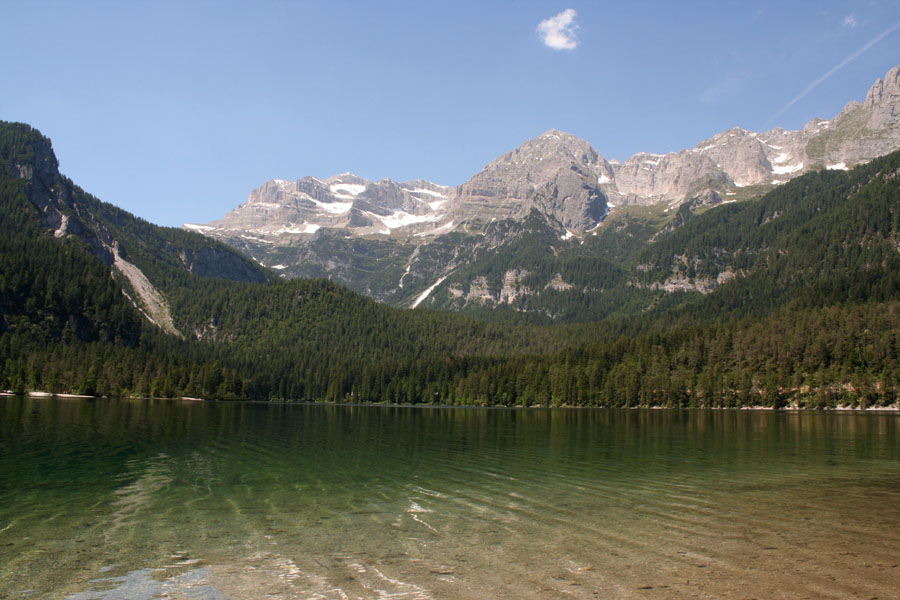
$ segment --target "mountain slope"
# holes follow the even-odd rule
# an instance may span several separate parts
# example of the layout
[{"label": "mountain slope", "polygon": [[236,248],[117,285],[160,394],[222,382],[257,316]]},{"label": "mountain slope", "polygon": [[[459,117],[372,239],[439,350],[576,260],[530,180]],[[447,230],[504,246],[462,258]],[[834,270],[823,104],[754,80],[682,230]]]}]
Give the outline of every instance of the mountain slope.
[{"label": "mountain slope", "polygon": [[[27,221],[26,229],[32,233],[42,231],[56,238],[77,240],[90,248],[103,264],[108,265],[128,298],[155,324],[170,333],[179,333],[170,310],[167,288],[188,273],[209,277],[260,282],[266,279],[265,271],[229,247],[194,233],[156,226],[89,195],[59,173],[57,160],[47,139],[28,125],[0,122],[0,163],[3,167],[3,184],[19,190],[15,197],[24,197],[30,203],[20,213],[11,207],[9,218]],[[21,201],[14,205],[22,209]]]},{"label": "mountain slope", "polygon": [[900,151],[848,172],[822,171],[805,175],[755,201],[723,207],[692,218],[680,228],[642,251],[634,277],[640,285],[668,288],[716,290],[697,305],[696,310],[762,315],[784,304],[811,307],[847,302],[885,301],[900,293]]}]

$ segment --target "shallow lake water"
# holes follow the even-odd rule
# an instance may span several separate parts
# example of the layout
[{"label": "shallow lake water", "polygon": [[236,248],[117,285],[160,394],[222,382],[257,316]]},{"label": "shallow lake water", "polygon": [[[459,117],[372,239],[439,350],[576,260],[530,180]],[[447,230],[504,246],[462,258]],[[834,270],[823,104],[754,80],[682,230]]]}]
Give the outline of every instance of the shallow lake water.
[{"label": "shallow lake water", "polygon": [[893,414],[778,413],[759,411],[530,410],[265,405],[152,400],[0,397],[0,598],[141,599],[546,598],[897,598],[900,590],[900,416]]}]

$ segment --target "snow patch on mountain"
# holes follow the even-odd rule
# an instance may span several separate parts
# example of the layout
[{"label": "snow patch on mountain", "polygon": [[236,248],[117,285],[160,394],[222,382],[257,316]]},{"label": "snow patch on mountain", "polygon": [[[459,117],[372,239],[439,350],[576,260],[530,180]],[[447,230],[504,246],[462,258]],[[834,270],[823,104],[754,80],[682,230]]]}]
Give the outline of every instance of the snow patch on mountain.
[{"label": "snow patch on mountain", "polygon": [[398,211],[387,217],[380,217],[381,221],[390,229],[395,229],[411,225],[417,223],[432,222],[436,219],[436,215],[417,215],[399,211]]},{"label": "snow patch on mountain", "polygon": [[444,199],[448,198],[446,195],[435,191],[421,188],[416,188],[418,189],[411,190],[411,193],[428,195]]},{"label": "snow patch on mountain", "polygon": [[453,229],[456,223],[452,220],[447,223],[432,230],[419,233],[415,234],[415,237],[435,236],[442,234],[447,233]]},{"label": "snow patch on mountain", "polygon": [[349,212],[353,206],[353,202],[323,202],[310,198],[311,201],[319,208],[329,213],[336,214],[343,214]]},{"label": "snow patch on mountain", "polygon": [[777,164],[781,164],[787,161],[790,157],[790,153],[781,153],[776,156],[771,162]]},{"label": "snow patch on mountain", "polygon": [[299,226],[293,227],[283,227],[280,229],[274,231],[275,234],[311,234],[321,229],[320,225],[309,223],[304,223]]},{"label": "snow patch on mountain", "polygon": [[795,173],[803,169],[803,164],[801,163],[796,165],[774,166],[772,168],[772,173],[776,175],[780,175],[789,174]]},{"label": "snow patch on mountain", "polygon": [[365,190],[368,186],[360,184],[337,183],[329,186],[330,191],[335,197],[343,199],[353,199]]}]

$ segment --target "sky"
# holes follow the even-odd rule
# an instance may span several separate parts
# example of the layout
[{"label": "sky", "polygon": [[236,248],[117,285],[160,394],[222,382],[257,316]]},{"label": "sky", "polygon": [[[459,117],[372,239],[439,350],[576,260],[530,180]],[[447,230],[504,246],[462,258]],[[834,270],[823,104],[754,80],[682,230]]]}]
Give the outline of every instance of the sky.
[{"label": "sky", "polygon": [[606,158],[623,160],[640,151],[661,153],[688,148],[732,126],[761,132],[775,127],[800,128],[813,117],[832,118],[851,100],[862,100],[873,83],[900,61],[900,0],[845,1],[811,0],[683,2],[523,1],[312,2],[266,1],[0,1],[3,26],[0,49],[0,120],[30,123],[52,140],[61,171],[90,193],[154,223],[172,226],[213,221],[246,201],[249,192],[270,179],[325,178],[348,170],[368,179],[425,180],[458,186],[496,157],[552,128],[586,139]]}]

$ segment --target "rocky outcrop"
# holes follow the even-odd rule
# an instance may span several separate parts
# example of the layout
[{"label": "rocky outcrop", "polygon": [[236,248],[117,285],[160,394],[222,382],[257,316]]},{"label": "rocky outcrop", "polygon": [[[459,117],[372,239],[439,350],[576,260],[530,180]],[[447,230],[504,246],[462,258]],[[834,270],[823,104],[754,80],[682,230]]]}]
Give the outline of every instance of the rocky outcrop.
[{"label": "rocky outcrop", "polygon": [[571,284],[564,281],[562,275],[559,273],[557,273],[552,280],[545,285],[545,289],[553,289],[557,291],[568,291],[574,288],[574,285]]},{"label": "rocky outcrop", "polygon": [[467,282],[455,282],[447,287],[445,293],[447,298],[457,302],[457,306],[470,305],[507,305],[520,306],[522,302],[530,297],[537,296],[548,290],[559,292],[566,292],[576,289],[574,285],[565,281],[561,274],[557,273],[545,283],[534,288],[526,286],[524,281],[531,273],[527,270],[519,267],[506,270],[498,288],[490,284],[487,277],[483,275],[474,276]]},{"label": "rocky outcrop", "polygon": [[473,278],[464,288],[457,284],[451,285],[446,292],[454,299],[460,299],[466,303],[487,304],[513,304],[518,300],[534,292],[522,284],[522,280],[530,274],[527,270],[516,268],[507,270],[504,274],[499,291],[492,288],[488,281],[487,277],[480,275]]},{"label": "rocky outcrop", "polygon": [[445,215],[449,188],[422,180],[399,183],[386,179],[375,182],[348,173],[322,180],[309,176],[295,181],[271,180],[251,192],[247,203],[229,212],[222,220],[203,225],[189,224],[185,227],[220,237],[236,235],[253,235],[270,240],[287,239],[311,235],[323,228],[346,229],[356,235],[389,235],[397,229],[408,235],[439,227]]},{"label": "rocky outcrop", "polygon": [[621,163],[613,162],[616,189],[627,203],[646,204],[665,202],[675,205],[690,199],[707,190],[723,191],[731,188],[755,185],[777,185],[814,169],[848,169],[900,148],[900,65],[893,68],[873,85],[863,102],[851,102],[832,120],[813,119],[801,130],[791,131],[778,128],[762,133],[756,133],[737,128],[722,133],[700,143],[692,149],[663,155],[638,154]]},{"label": "rocky outcrop", "polygon": [[522,280],[530,273],[526,270],[522,269],[510,269],[504,274],[503,283],[499,295],[498,301],[502,303],[510,304],[514,303],[517,299],[532,292],[528,288],[522,285]]},{"label": "rocky outcrop", "polygon": [[449,216],[457,223],[475,218],[486,220],[524,217],[534,208],[556,219],[568,229],[581,232],[597,225],[608,212],[607,198],[599,182],[611,180],[613,172],[608,162],[587,142],[567,133],[552,130],[524,144],[487,165],[484,169],[455,190],[450,200]]},{"label": "rocky outcrop", "polygon": [[829,126],[809,140],[806,148],[809,168],[838,168],[855,166],[900,148],[900,66],[896,66],[874,84],[862,103],[850,102],[832,122]]}]

